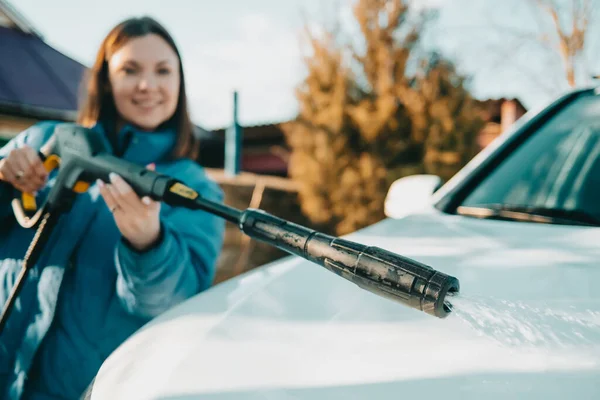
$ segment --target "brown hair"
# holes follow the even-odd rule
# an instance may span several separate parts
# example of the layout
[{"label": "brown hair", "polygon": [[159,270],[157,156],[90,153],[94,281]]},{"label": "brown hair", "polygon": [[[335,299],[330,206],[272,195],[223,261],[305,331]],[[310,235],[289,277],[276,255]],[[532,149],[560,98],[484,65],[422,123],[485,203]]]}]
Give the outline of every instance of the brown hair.
[{"label": "brown hair", "polygon": [[198,157],[198,140],[194,134],[194,127],[189,116],[183,68],[181,57],[173,38],[161,24],[149,17],[127,19],[116,26],[111,30],[103,41],[98,51],[94,65],[88,73],[87,88],[86,95],[78,114],[77,123],[89,128],[100,121],[104,123],[110,122],[115,124],[107,128],[110,142],[116,143],[116,128],[117,112],[113,96],[109,89],[108,61],[111,56],[130,39],[151,34],[155,34],[163,38],[170,46],[176,54],[179,60],[180,86],[177,107],[172,117],[164,123],[175,127],[177,134],[177,141],[171,153],[170,158],[190,158],[194,160]]}]

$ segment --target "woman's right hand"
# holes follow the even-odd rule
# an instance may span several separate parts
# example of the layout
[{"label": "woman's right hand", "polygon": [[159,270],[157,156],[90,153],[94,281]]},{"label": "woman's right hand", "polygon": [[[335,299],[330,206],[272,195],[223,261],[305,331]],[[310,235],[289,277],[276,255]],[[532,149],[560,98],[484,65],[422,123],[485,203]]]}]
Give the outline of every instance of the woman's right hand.
[{"label": "woman's right hand", "polygon": [[48,173],[44,167],[42,162],[37,152],[32,148],[27,145],[17,149],[13,149],[6,158],[0,160],[0,180],[10,183],[14,187],[18,190],[25,193],[34,193],[44,187],[48,178]]}]

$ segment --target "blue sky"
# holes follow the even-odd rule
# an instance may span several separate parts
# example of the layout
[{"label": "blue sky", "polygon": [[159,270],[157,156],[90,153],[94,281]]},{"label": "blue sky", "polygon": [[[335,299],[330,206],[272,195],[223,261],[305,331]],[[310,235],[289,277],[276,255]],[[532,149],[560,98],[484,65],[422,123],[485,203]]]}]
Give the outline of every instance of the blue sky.
[{"label": "blue sky", "polygon": [[[11,0],[12,4],[41,31],[48,43],[66,54],[87,65],[91,64],[98,46],[110,28],[124,18],[134,15],[150,15],[162,22],[172,33],[180,48],[184,61],[192,117],[197,124],[212,129],[231,123],[232,91],[239,90],[241,124],[257,124],[281,121],[293,117],[297,108],[293,88],[304,78],[299,37],[305,15],[314,23],[326,22],[336,14],[334,4],[340,4],[339,14],[348,27],[352,25],[351,0],[161,0],[105,0],[98,2],[87,0]],[[453,57],[463,71],[473,76],[472,88],[477,97],[517,97],[531,109],[546,103],[563,88],[556,84],[557,68],[555,61],[535,47],[525,47],[516,60],[512,52],[502,53],[512,44],[499,36],[495,26],[511,26],[518,30],[531,28],[530,16],[522,5],[524,0],[443,0],[415,0],[421,5],[440,6],[440,16],[427,41]]]}]

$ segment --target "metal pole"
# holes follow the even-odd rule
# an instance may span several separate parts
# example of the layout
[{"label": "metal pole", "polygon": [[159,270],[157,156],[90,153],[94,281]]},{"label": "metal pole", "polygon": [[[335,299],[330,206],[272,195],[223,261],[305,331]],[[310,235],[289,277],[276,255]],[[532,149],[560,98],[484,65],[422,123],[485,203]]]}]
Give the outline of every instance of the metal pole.
[{"label": "metal pole", "polygon": [[242,138],[242,129],[239,123],[238,116],[238,93],[236,90],[233,95],[233,122],[229,129],[226,130],[225,159],[225,171],[227,175],[234,176],[238,175],[241,170]]}]

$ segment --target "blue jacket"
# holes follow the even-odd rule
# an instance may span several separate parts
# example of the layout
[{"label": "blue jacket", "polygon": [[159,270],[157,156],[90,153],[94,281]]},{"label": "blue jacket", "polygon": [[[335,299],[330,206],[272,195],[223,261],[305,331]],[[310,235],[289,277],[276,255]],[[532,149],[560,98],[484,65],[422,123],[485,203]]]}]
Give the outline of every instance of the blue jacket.
[{"label": "blue jacket", "polygon": [[[117,346],[151,319],[173,306],[209,287],[213,281],[216,263],[223,241],[225,221],[208,213],[161,205],[162,238],[158,244],[146,252],[136,252],[123,241],[112,216],[94,183],[86,193],[79,194],[71,210],[60,220],[38,262],[32,269],[0,338],[0,399],[25,399],[78,398],[94,377],[102,363]],[[161,161],[174,144],[175,136],[169,131],[146,133],[127,126],[118,134],[120,139],[131,138],[122,158],[143,165],[156,162],[156,170],[181,180],[211,201],[221,201],[223,197],[220,187],[208,178],[201,167],[191,160]],[[4,305],[20,269],[20,264],[34,235],[34,229],[23,229],[15,220],[9,203],[17,192],[6,183],[0,181],[0,306]],[[23,132],[0,150],[0,158],[6,156],[11,149],[26,144],[37,149],[50,137],[57,122],[50,121],[37,124]],[[56,174],[51,174],[47,187],[38,193],[40,204],[52,185]]]}]

